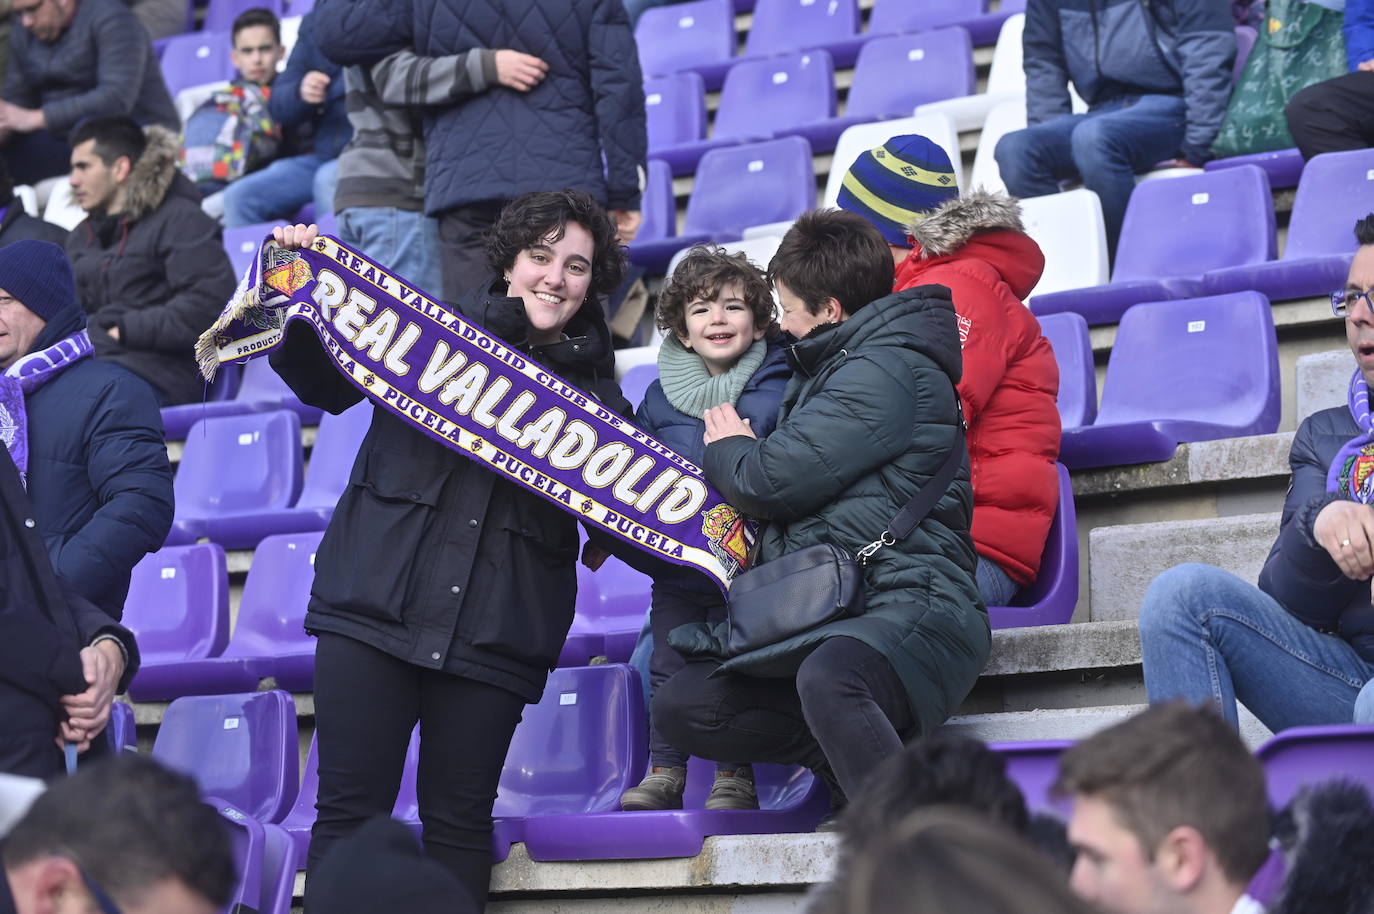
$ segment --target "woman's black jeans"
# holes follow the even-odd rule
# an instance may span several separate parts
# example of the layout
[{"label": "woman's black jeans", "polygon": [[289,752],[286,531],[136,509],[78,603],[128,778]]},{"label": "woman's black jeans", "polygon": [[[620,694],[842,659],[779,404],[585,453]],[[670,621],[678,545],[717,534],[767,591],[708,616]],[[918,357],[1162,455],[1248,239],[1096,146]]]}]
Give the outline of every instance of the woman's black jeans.
[{"label": "woman's black jeans", "polygon": [[858,640],[844,636],[827,639],[803,661],[795,678],[762,678],[730,674],[711,676],[720,666],[716,661],[689,662],[658,689],[651,707],[656,730],[669,743],[693,755],[710,759],[734,759],[804,765],[839,787],[846,796],[853,796],[883,759],[899,751],[916,726],[902,682],[885,657]]}]

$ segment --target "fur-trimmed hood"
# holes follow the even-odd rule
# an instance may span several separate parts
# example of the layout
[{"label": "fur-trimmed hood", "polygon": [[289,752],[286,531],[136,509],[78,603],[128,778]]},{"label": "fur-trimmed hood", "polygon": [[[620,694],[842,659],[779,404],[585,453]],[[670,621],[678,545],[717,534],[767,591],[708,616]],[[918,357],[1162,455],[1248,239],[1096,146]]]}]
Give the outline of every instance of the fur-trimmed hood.
[{"label": "fur-trimmed hood", "polygon": [[976,232],[1003,229],[1024,233],[1019,202],[1005,194],[991,192],[981,189],[948,200],[928,213],[921,221],[907,227],[907,231],[915,240],[920,249],[919,255],[925,260],[950,254],[966,244]]},{"label": "fur-trimmed hood", "polygon": [[1333,781],[1302,789],[1276,820],[1275,835],[1283,851],[1287,871],[1278,894],[1270,906],[1270,914],[1371,914],[1374,910],[1374,804],[1366,787],[1350,781]]},{"label": "fur-trimmed hood", "polygon": [[121,189],[124,195],[122,212],[132,223],[142,219],[162,204],[179,173],[177,166],[180,148],[179,138],[168,129],[158,126],[147,126],[145,130],[147,144],[143,153],[133,167],[129,177]]}]

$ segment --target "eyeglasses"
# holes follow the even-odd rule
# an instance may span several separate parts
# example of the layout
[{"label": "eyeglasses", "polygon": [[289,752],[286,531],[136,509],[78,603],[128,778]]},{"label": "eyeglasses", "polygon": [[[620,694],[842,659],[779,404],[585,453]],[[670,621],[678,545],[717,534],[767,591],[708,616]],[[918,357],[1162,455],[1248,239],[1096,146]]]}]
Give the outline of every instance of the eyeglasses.
[{"label": "eyeglasses", "polygon": [[1361,292],[1353,290],[1339,290],[1331,293],[1330,296],[1333,312],[1337,317],[1346,317],[1360,299],[1364,299],[1367,307],[1374,311],[1374,289]]},{"label": "eyeglasses", "polygon": [[121,910],[110,897],[83,868],[77,867],[87,889],[103,914],[122,914]]}]

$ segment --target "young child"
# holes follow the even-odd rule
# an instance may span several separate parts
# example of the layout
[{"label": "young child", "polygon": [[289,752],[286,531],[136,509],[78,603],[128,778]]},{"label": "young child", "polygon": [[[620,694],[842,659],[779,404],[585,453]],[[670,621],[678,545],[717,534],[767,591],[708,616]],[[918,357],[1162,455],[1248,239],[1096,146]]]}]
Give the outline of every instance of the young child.
[{"label": "young child", "polygon": [[[764,274],[741,254],[728,254],[722,248],[699,246],[685,256],[660,294],[656,312],[657,325],[668,332],[658,356],[659,379],[650,385],[636,416],[640,425],[660,441],[700,466],[704,460],[704,410],[726,403],[732,404],[761,439],[774,429],[782,396],[790,375],[783,349],[775,341],[774,303]],[[724,619],[725,601],[714,585],[698,573],[672,567],[654,576],[650,617],[653,641],[649,680],[651,691],[684,665],[684,659],[668,645],[667,634],[680,624]],[[663,741],[650,725],[651,771],[640,784],[621,795],[621,808],[625,810],[681,809],[688,755]],[[751,766],[741,763],[719,762],[716,777],[706,809],[741,809],[758,808]]]}]

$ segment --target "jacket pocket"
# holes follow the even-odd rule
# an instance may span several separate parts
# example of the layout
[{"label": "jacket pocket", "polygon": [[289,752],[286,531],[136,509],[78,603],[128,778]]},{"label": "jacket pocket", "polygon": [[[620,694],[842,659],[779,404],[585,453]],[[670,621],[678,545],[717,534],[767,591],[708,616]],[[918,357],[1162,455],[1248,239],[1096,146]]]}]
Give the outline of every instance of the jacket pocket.
[{"label": "jacket pocket", "polygon": [[452,468],[374,447],[354,467],[349,487],[339,502],[319,550],[326,560],[319,561],[312,595],[337,610],[397,624],[415,597],[415,574],[422,545],[438,513],[436,509]]}]

